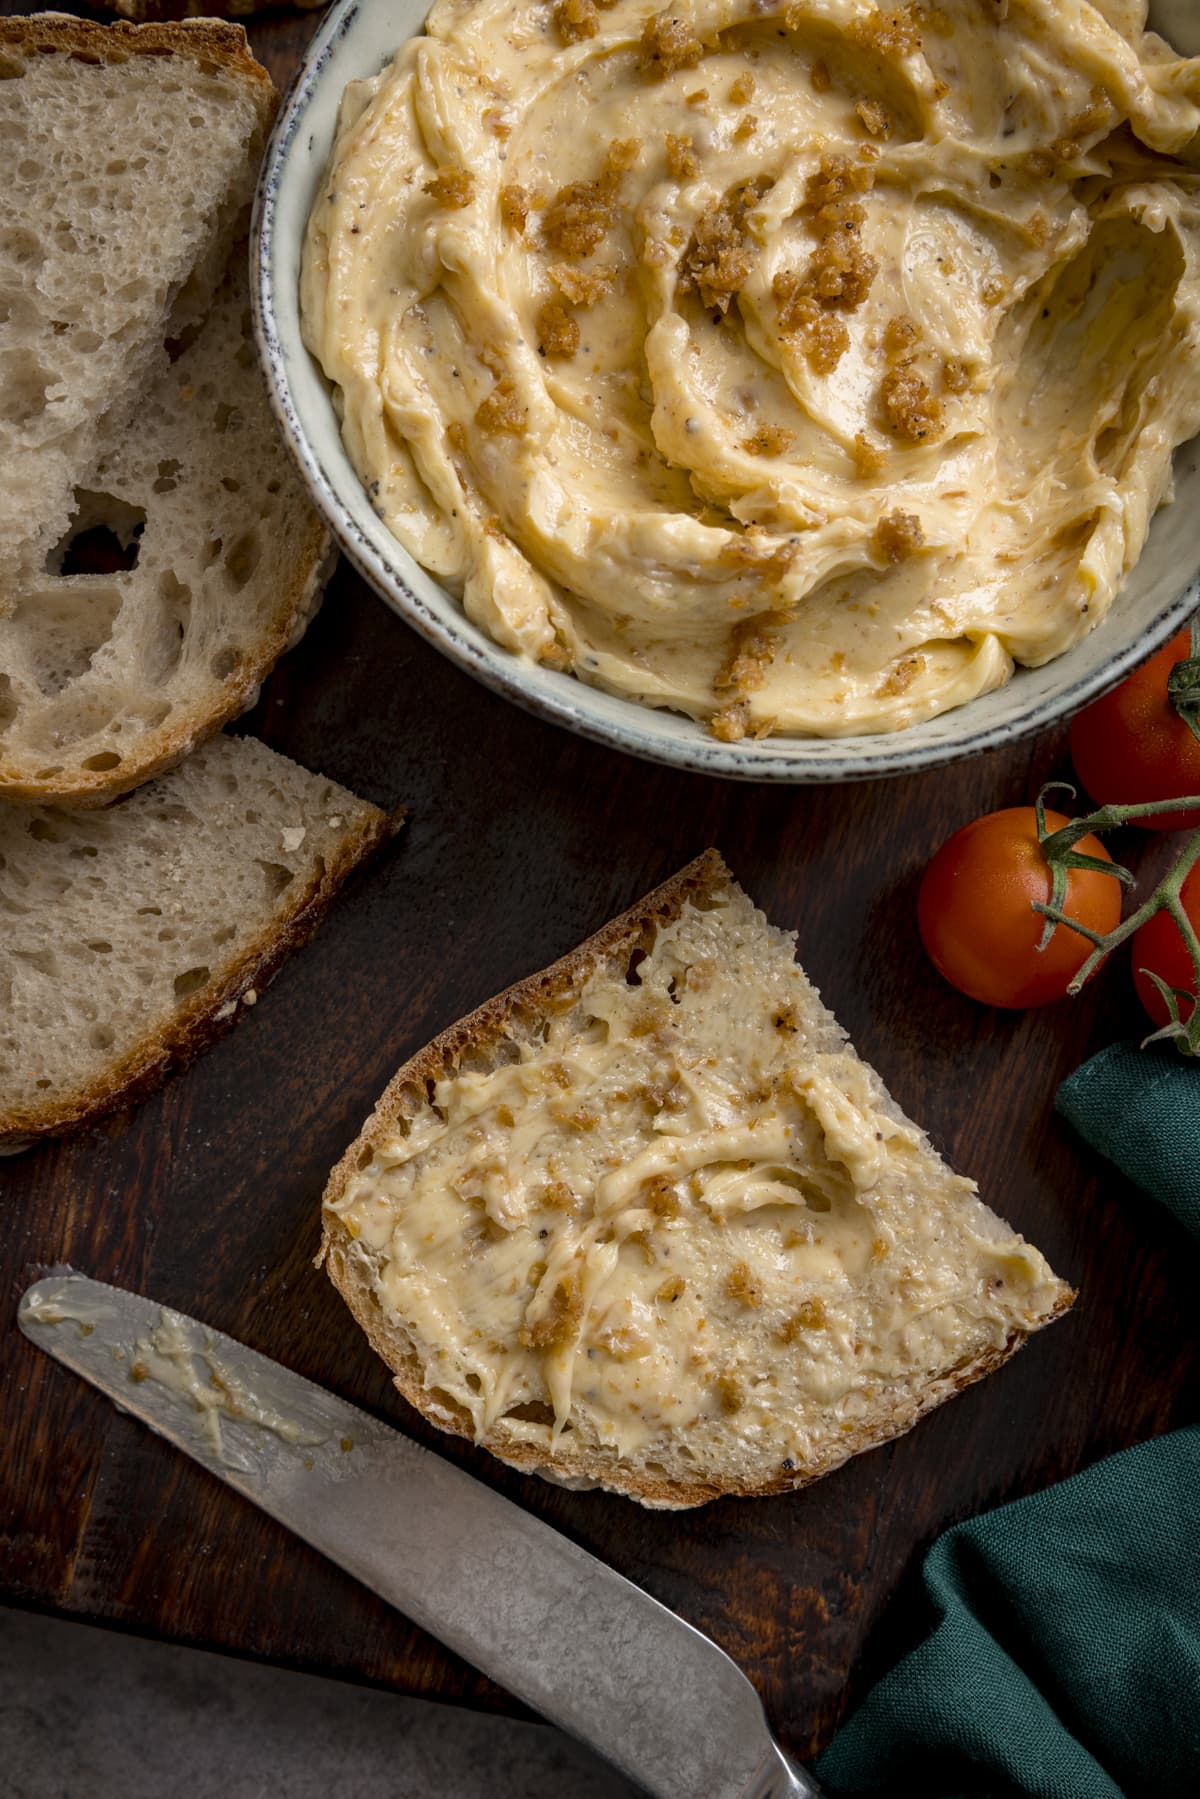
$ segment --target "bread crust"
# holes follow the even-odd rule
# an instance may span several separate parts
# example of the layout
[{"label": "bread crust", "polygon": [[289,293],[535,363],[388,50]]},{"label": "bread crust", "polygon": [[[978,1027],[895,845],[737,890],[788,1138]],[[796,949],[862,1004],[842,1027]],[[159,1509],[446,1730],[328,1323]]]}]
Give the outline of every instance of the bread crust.
[{"label": "bread crust", "polygon": [[240,76],[257,101],[263,126],[270,124],[280,100],[267,71],[254,59],[243,27],[211,18],[135,24],[120,20],[102,24],[52,12],[27,16],[0,18],[0,52],[7,48],[29,55],[59,53],[89,61],[111,63],[126,60],[129,55],[178,55],[203,67],[219,66]]},{"label": "bread crust", "polygon": [[311,879],[285,917],[264,929],[217,981],[206,985],[180,1007],[164,1030],[147,1036],[106,1072],[71,1096],[37,1108],[15,1108],[0,1115],[0,1155],[19,1152],[45,1139],[75,1131],[144,1099],[231,1028],[246,1009],[238,1003],[250,988],[260,993],[288,957],[314,934],[338,891],[358,867],[403,826],[405,812],[390,814],[370,806],[344,837],[336,855],[328,858],[320,875]]},{"label": "bread crust", "polygon": [[[290,582],[279,595],[272,622],[237,672],[183,713],[173,710],[165,727],[145,731],[113,771],[66,768],[58,775],[33,779],[28,764],[0,758],[0,795],[17,803],[85,808],[103,805],[175,766],[192,750],[254,704],[263,680],[286,650],[297,641],[319,606],[322,590],[336,556],[332,538],[316,514],[310,511],[296,545]],[[113,65],[132,56],[177,56],[206,69],[217,67],[236,76],[256,103],[260,126],[250,154],[256,163],[280,99],[268,73],[252,56],[244,28],[213,17],[136,25],[121,21],[102,24],[53,13],[0,19],[0,58],[6,50],[28,58],[53,53]]]},{"label": "bread crust", "polygon": [[543,1011],[559,997],[576,991],[601,961],[634,951],[655,925],[673,920],[688,899],[714,898],[733,881],[719,852],[712,848],[550,967],[518,982],[446,1030],[406,1062],[392,1079],[364,1126],[331,1173],[322,1202],[322,1243],[318,1257],[376,1353],[392,1370],[394,1385],[407,1403],[442,1430],[467,1438],[513,1467],[568,1485],[605,1488],[653,1508],[685,1509],[723,1497],[763,1497],[806,1487],[851,1458],[907,1432],[925,1415],[999,1367],[1022,1347],[1028,1336],[1068,1310],[1076,1294],[1064,1284],[1053,1309],[1025,1331],[1015,1330],[1002,1348],[994,1348],[918,1389],[899,1394],[890,1414],[844,1435],[804,1466],[761,1483],[652,1477],[623,1463],[615,1450],[557,1448],[552,1461],[538,1448],[499,1425],[477,1438],[467,1412],[425,1387],[422,1360],[404,1333],[389,1320],[378,1303],[365,1259],[333,1209],[364,1159],[426,1100],[430,1084],[454,1072],[468,1053],[486,1052],[517,1019]]},{"label": "bread crust", "polygon": [[560,995],[577,987],[601,959],[636,947],[652,926],[675,918],[688,898],[717,894],[732,878],[717,850],[710,849],[665,883],[550,966],[518,981],[442,1032],[406,1062],[391,1079],[360,1132],[331,1172],[322,1201],[326,1227],[341,1224],[328,1209],[342,1197],[362,1150],[394,1130],[397,1121],[414,1115],[413,1094],[417,1089],[424,1104],[429,1084],[455,1072],[466,1053],[484,1051],[497,1041],[521,1013],[540,1014]]},{"label": "bread crust", "polygon": [[534,1445],[496,1428],[476,1438],[467,1415],[434,1401],[422,1383],[420,1359],[384,1318],[363,1267],[350,1253],[350,1238],[326,1231],[321,1253],[330,1276],[375,1351],[392,1370],[394,1387],[411,1406],[443,1431],[467,1438],[521,1472],[537,1474],[558,1484],[616,1492],[654,1509],[689,1509],[723,1497],[747,1498],[766,1497],[802,1489],[832,1472],[846,1461],[904,1435],[929,1413],[1002,1366],[1024,1346],[1029,1336],[1067,1311],[1077,1295],[1065,1286],[1053,1309],[1027,1331],[1014,1331],[1003,1347],[993,1349],[904,1398],[882,1422],[846,1434],[801,1468],[766,1482],[679,1480],[649,1477],[623,1464],[614,1452],[557,1450],[552,1464]]},{"label": "bread crust", "polygon": [[262,684],[285,652],[300,640],[320,606],[324,587],[337,560],[336,544],[320,518],[310,508],[300,539],[293,582],[280,595],[273,622],[260,636],[255,650],[222,685],[180,716],[172,712],[169,728],[147,729],[135,749],[131,747],[115,771],[92,771],[79,766],[36,780],[22,774],[19,766],[0,755],[0,797],[24,805],[86,809],[101,807],[177,766],[185,757],[256,703]]}]

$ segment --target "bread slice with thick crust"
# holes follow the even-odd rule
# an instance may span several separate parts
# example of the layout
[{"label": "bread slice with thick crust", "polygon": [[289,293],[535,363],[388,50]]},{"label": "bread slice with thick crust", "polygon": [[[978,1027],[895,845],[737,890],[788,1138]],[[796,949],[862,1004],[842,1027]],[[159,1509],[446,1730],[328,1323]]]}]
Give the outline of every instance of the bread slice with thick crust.
[{"label": "bread slice with thick crust", "polygon": [[100,25],[55,14],[0,20],[0,135],[5,147],[5,214],[0,238],[0,614],[9,607],[14,579],[37,574],[69,526],[73,493],[94,457],[98,433],[107,421],[124,421],[164,344],[199,321],[218,282],[249,201],[277,97],[267,72],[251,57],[242,28],[210,19],[163,26]]},{"label": "bread slice with thick crust", "polygon": [[401,822],[252,739],[220,736],[176,769],[104,811],[0,808],[0,1127],[0,1154],[86,1125],[145,1096],[250,1010],[285,957],[309,938],[345,880]]},{"label": "bread slice with thick crust", "polygon": [[510,1464],[571,1485],[604,1487],[657,1507],[799,1488],[898,1433],[1003,1362],[1075,1297],[1038,1254],[980,1202],[971,1183],[953,1175],[858,1057],[794,960],[792,937],[770,927],[711,851],[553,966],[521,982],[439,1036],[401,1068],[331,1177],[324,1197],[322,1257],[330,1275],[406,1400],[441,1428],[472,1438]]},{"label": "bread slice with thick crust", "polygon": [[255,702],[261,682],[284,651],[297,641],[317,609],[331,553],[330,537],[310,505],[271,413],[250,330],[244,244],[199,330],[171,363],[166,359],[140,396],[135,427],[102,427],[80,489],[76,544],[123,545],[136,559],[105,574],[61,566],[14,587],[9,615],[0,617],[0,798],[77,807],[104,803],[164,770]]}]

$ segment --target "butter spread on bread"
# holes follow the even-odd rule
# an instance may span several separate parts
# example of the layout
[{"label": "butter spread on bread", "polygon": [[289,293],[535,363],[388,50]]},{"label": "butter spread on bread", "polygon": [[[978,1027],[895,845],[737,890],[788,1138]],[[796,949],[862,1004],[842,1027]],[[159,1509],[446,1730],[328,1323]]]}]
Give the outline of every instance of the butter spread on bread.
[{"label": "butter spread on bread", "polygon": [[333,1277],[410,1399],[441,1425],[469,1434],[507,1460],[568,1480],[600,1483],[654,1504],[693,1505],[722,1492],[764,1492],[804,1483],[909,1426],[926,1410],[996,1365],[1072,1300],[1040,1254],[982,1205],[972,1184],[951,1172],[855,1053],[794,960],[791,937],[771,928],[711,854],[566,960],[457,1025],[401,1071],[332,1178],[325,1201],[325,1250]]}]

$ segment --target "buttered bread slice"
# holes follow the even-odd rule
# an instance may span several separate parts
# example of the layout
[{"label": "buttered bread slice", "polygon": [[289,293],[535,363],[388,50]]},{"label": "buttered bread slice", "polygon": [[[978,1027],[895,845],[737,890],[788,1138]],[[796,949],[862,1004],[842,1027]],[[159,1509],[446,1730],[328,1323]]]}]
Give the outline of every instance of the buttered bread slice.
[{"label": "buttered bread slice", "polygon": [[952,1173],[857,1055],[793,958],[793,937],[770,926],[712,851],[566,958],[455,1025],[401,1069],[331,1178],[324,1200],[324,1257],[330,1274],[406,1398],[442,1428],[472,1437],[507,1462],[571,1484],[597,1484],[655,1506],[692,1506],[724,1494],[763,1494],[803,1485],[910,1427],[926,1412],[999,1365],[1074,1298],[1041,1255],[983,1205],[972,1183]]}]

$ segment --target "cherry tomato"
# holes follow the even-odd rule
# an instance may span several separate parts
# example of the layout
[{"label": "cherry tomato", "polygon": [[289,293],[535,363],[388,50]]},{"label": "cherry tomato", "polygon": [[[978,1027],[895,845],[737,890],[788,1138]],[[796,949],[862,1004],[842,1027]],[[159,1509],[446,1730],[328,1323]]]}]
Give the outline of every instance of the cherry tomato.
[{"label": "cherry tomato", "polygon": [[[1101,804],[1135,804],[1200,795],[1200,745],[1168,696],[1167,681],[1173,667],[1190,656],[1190,632],[1185,630],[1118,686],[1079,713],[1071,726],[1070,747],[1075,769],[1088,792]],[[1199,809],[1175,814],[1156,814],[1138,821],[1144,828],[1170,830],[1194,828],[1200,821]]]},{"label": "cherry tomato", "polygon": [[[1049,903],[1053,883],[1038,842],[1035,809],[1031,806],[1001,810],[978,819],[948,840],[931,861],[923,878],[918,905],[918,924],[925,948],[940,973],[961,992],[988,1005],[1011,1009],[1041,1005],[1061,998],[1093,947],[1082,935],[1060,924],[1044,953],[1037,951],[1045,920],[1032,910],[1032,902]],[[1064,911],[1099,934],[1115,929],[1121,913],[1121,889],[1115,878],[1089,871],[1070,870]],[[1098,839],[1088,834],[1075,846],[1080,854],[1112,860]],[[1047,828],[1052,831],[1070,822],[1063,815],[1046,811]]]},{"label": "cherry tomato", "polygon": [[[1158,1028],[1169,1022],[1168,1006],[1144,970],[1152,970],[1171,988],[1195,992],[1196,975],[1189,953],[1176,923],[1166,912],[1158,912],[1139,928],[1132,940],[1132,965],[1137,993],[1148,1015]],[[1200,868],[1199,864],[1185,880],[1181,894],[1184,909],[1194,926],[1200,929]],[[1193,1005],[1185,1000],[1180,1002],[1180,1018],[1186,1022]]]}]

